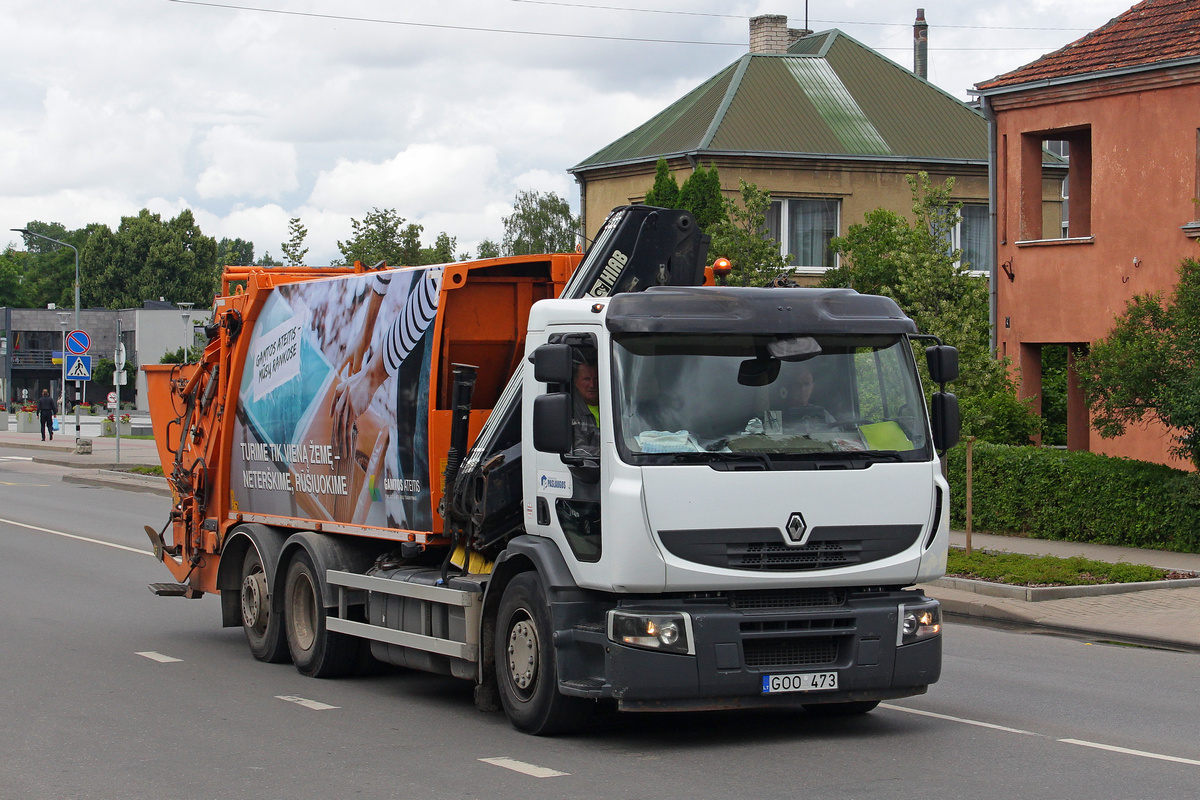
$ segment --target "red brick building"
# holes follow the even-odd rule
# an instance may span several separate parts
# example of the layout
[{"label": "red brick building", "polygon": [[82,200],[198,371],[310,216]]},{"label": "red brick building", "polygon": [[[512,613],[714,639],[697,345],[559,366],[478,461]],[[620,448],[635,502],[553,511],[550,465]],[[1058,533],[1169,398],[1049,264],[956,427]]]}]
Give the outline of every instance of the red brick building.
[{"label": "red brick building", "polygon": [[[978,84],[991,135],[990,176],[997,255],[992,282],[994,320],[999,354],[1011,357],[1019,375],[1022,396],[1041,401],[1042,349],[1050,344],[1068,346],[1068,447],[1185,466],[1168,455],[1170,433],[1158,424],[1131,429],[1120,439],[1104,440],[1090,428],[1088,412],[1074,374],[1074,358],[1107,333],[1134,294],[1171,291],[1182,259],[1200,257],[1200,54],[1200,0],[1145,0],[1090,34],[1019,69]],[[1068,158],[1061,215],[1044,200],[1044,153],[1046,149]]]}]

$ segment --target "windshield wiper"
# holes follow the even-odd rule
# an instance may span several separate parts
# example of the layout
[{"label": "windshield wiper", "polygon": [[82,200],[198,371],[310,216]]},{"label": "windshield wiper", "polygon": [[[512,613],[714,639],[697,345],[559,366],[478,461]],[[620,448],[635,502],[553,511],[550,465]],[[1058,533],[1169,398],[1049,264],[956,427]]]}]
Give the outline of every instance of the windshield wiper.
[{"label": "windshield wiper", "polygon": [[673,463],[707,463],[715,467],[731,468],[736,469],[737,465],[751,463],[757,464],[768,470],[773,468],[771,457],[764,453],[740,452],[728,452],[688,451],[688,452],[671,453]]}]

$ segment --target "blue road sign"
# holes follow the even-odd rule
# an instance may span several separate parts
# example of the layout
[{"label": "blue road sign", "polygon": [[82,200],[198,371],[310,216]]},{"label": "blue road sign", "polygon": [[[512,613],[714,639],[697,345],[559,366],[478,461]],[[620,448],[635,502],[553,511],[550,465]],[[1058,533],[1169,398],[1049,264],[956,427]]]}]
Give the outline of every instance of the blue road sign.
[{"label": "blue road sign", "polygon": [[75,354],[68,354],[66,357],[66,379],[71,380],[86,381],[91,380],[92,364],[92,356]]},{"label": "blue road sign", "polygon": [[68,353],[76,355],[83,355],[90,349],[90,337],[85,331],[79,330],[73,330],[66,337],[65,345]]}]

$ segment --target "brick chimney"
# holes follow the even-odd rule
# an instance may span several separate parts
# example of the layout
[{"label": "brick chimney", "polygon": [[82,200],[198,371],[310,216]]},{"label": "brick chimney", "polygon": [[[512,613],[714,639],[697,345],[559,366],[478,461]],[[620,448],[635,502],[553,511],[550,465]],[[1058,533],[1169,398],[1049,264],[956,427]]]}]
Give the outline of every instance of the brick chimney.
[{"label": "brick chimney", "polygon": [[782,54],[787,52],[789,46],[813,31],[804,29],[787,28],[787,15],[761,15],[750,19],[750,54]]},{"label": "brick chimney", "polygon": [[914,74],[923,79],[928,79],[928,26],[924,14],[924,8],[918,8],[913,30],[914,36]]}]

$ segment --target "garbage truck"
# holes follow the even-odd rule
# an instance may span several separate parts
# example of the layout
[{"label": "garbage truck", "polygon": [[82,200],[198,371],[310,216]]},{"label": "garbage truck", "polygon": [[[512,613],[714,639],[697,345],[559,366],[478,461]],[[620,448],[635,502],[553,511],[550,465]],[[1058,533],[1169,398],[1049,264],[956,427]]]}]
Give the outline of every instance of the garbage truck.
[{"label": "garbage truck", "polygon": [[[883,700],[922,693],[941,676],[940,604],[914,587],[945,573],[950,499],[938,457],[958,436],[958,400],[944,388],[957,374],[957,350],[919,331],[892,300],[844,289],[715,286],[706,237],[687,212],[632,205],[614,210],[585,254],[514,256],[422,267],[226,267],[199,362],[146,367],[155,439],[175,501],[162,527],[145,526],[155,554],[175,579],[149,587],[160,596],[219,595],[223,626],[242,626],[251,655],[264,662],[292,662],[303,675],[331,679],[378,661],[472,681],[481,710],[502,709],[517,730],[545,735],[575,728],[596,713],[775,708],[830,714],[866,713]],[[917,363],[923,358],[934,386],[924,389]]]}]

